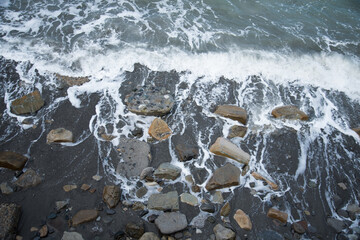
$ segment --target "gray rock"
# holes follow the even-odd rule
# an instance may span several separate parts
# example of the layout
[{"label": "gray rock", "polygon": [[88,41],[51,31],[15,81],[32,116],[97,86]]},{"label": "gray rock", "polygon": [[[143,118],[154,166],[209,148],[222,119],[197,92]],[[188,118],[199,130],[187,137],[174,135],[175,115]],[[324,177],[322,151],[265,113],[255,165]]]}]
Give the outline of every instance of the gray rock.
[{"label": "gray rock", "polygon": [[249,163],[250,159],[250,155],[237,146],[233,143],[227,139],[222,137],[218,137],[216,141],[210,148],[210,152],[211,152],[217,155],[233,159],[237,161],[246,165]]},{"label": "gray rock", "polygon": [[149,190],[145,187],[142,187],[138,189],[136,193],[136,195],[138,198],[142,198],[148,191]]},{"label": "gray rock", "polygon": [[58,74],[55,74],[56,77],[61,84],[65,85],[65,84],[69,86],[69,87],[74,86],[79,86],[85,83],[90,81],[91,80],[87,77],[76,77],[66,76]]},{"label": "gray rock", "polygon": [[119,148],[121,153],[121,157],[123,161],[119,162],[117,167],[116,172],[127,177],[138,177],[141,173],[143,169],[149,167],[151,159],[150,144],[134,139],[121,138],[120,141]]},{"label": "gray rock", "polygon": [[185,215],[181,213],[175,212],[166,212],[159,216],[155,221],[156,226],[158,227],[162,234],[171,234],[182,230],[186,228],[188,223]]},{"label": "gray rock", "polygon": [[289,238],[284,238],[283,236],[276,232],[272,230],[266,230],[259,232],[257,238],[257,239],[262,240],[282,240],[287,239]]},{"label": "gray rock", "polygon": [[179,143],[181,144],[177,144],[175,148],[180,161],[185,162],[183,161],[188,161],[197,158],[199,154],[199,150],[197,146],[192,145],[184,143]]},{"label": "gray rock", "polygon": [[41,183],[42,180],[40,176],[33,170],[31,169],[29,169],[19,177],[15,183],[15,185],[24,188],[32,187],[36,186]]},{"label": "gray rock", "polygon": [[187,193],[182,193],[180,196],[181,202],[188,204],[192,206],[196,206],[198,205],[198,201],[197,197],[194,196],[194,195]]},{"label": "gray rock", "polygon": [[56,210],[58,211],[62,209],[68,205],[69,204],[69,200],[64,200],[66,201],[59,201],[55,202]]},{"label": "gray rock", "polygon": [[57,128],[59,129],[54,129],[49,132],[47,136],[47,143],[54,143],[69,142],[73,142],[73,133],[70,131],[63,128]]},{"label": "gray rock", "polygon": [[0,184],[0,189],[2,193],[2,194],[6,194],[7,195],[13,193],[13,189],[5,182]]},{"label": "gray rock", "polygon": [[8,151],[2,151],[4,152],[0,152],[0,167],[7,168],[13,170],[22,170],[25,164],[28,160],[28,158],[20,154],[14,152]]},{"label": "gray rock", "polygon": [[148,168],[144,168],[141,172],[140,176],[140,180],[153,180],[153,178],[154,168],[152,167],[146,167]]},{"label": "gray rock", "polygon": [[213,230],[215,234],[216,240],[234,240],[235,238],[235,233],[231,230],[222,226],[221,224],[217,224],[213,229]]},{"label": "gray rock", "polygon": [[329,218],[327,220],[327,224],[330,226],[338,233],[342,232],[342,231],[345,227],[345,223],[342,221],[337,219]]},{"label": "gray rock", "polygon": [[235,125],[231,127],[229,132],[228,137],[230,139],[236,137],[244,137],[247,131],[247,127],[239,126],[240,125]]},{"label": "gray rock", "polygon": [[151,232],[147,232],[143,234],[139,240],[160,240],[160,239],[155,233]]},{"label": "gray rock", "polygon": [[0,239],[15,239],[18,221],[19,221],[21,213],[21,207],[18,205],[14,203],[4,203],[0,204]]},{"label": "gray rock", "polygon": [[344,218],[348,218],[349,216],[348,212],[346,210],[340,209],[338,210],[337,211],[338,215],[344,217]]},{"label": "gray rock", "polygon": [[175,166],[171,164],[166,162],[167,163],[163,163],[155,170],[154,175],[159,178],[169,179],[174,180],[179,177],[181,172],[181,168]]},{"label": "gray rock", "polygon": [[202,204],[200,208],[202,212],[203,211],[211,213],[214,213],[215,211],[215,206],[213,204],[207,203],[203,203],[205,204]]},{"label": "gray rock", "polygon": [[32,113],[36,112],[43,107],[44,103],[44,101],[41,97],[40,92],[37,90],[29,94],[15,100],[11,103],[11,112],[15,114],[20,115]]},{"label": "gray rock", "polygon": [[350,204],[348,205],[346,210],[350,213],[356,214],[360,213],[360,207],[356,204]]},{"label": "gray rock", "polygon": [[65,231],[61,239],[62,240],[84,240],[84,239],[80,233],[74,232],[69,232]]},{"label": "gray rock", "polygon": [[214,195],[213,196],[212,202],[215,203],[222,204],[224,201],[222,194],[222,192],[220,191],[215,191]]},{"label": "gray rock", "polygon": [[125,231],[127,235],[133,238],[139,239],[144,233],[144,228],[143,223],[133,223],[131,222],[126,225],[126,229]]},{"label": "gray rock", "polygon": [[304,234],[306,230],[305,229],[300,223],[296,222],[295,221],[292,225],[292,227],[296,233],[303,234]]},{"label": "gray rock", "polygon": [[164,194],[154,194],[149,197],[148,202],[148,209],[159,210],[167,210],[178,211],[179,209],[178,193],[176,191],[172,191]]},{"label": "gray rock", "polygon": [[206,189],[209,191],[233,186],[239,185],[240,169],[233,165],[229,163],[228,163],[222,167],[218,168],[213,174],[209,181],[208,181],[206,185]]}]

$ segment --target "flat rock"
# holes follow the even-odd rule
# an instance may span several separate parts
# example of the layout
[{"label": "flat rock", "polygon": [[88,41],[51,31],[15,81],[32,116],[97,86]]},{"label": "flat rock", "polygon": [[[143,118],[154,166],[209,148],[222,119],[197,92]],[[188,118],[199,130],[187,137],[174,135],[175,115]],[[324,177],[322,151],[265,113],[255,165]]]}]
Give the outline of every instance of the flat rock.
[{"label": "flat rock", "polygon": [[233,217],[240,227],[241,228],[250,231],[252,228],[252,223],[248,215],[240,209],[238,209],[234,215]]},{"label": "flat rock", "polygon": [[235,160],[246,165],[249,163],[250,159],[250,155],[237,146],[227,139],[222,137],[219,137],[214,144],[210,147],[210,151],[215,154],[218,155],[230,158]]},{"label": "flat rock", "polygon": [[179,177],[181,172],[181,168],[178,167],[166,162],[167,163],[163,163],[155,170],[154,175],[159,178],[174,180]]},{"label": "flat rock", "polygon": [[113,186],[105,186],[103,192],[103,200],[107,205],[110,208],[114,208],[118,204],[120,200],[121,192],[120,188],[117,186],[111,185]]},{"label": "flat rock", "polygon": [[338,233],[342,232],[342,231],[345,227],[345,223],[343,221],[336,219],[332,218],[328,218],[327,220],[327,224],[330,226]]},{"label": "flat rock", "polygon": [[36,186],[41,183],[42,179],[34,170],[30,169],[29,169],[24,173],[15,181],[15,185],[24,188],[32,187]]},{"label": "flat rock", "polygon": [[54,143],[69,142],[73,142],[73,133],[70,131],[63,128],[57,128],[59,129],[54,129],[49,132],[47,136],[47,143]]},{"label": "flat rock", "polygon": [[13,170],[22,170],[25,164],[28,160],[28,158],[22,155],[15,152],[7,151],[2,151],[4,152],[0,152],[0,167],[7,168]]},{"label": "flat rock", "polygon": [[160,240],[160,239],[155,233],[151,232],[147,232],[143,234],[139,240]]},{"label": "flat rock", "polygon": [[173,191],[163,194],[153,194],[149,197],[148,202],[148,209],[159,210],[168,210],[177,211],[179,210],[179,206],[178,195],[177,191]]},{"label": "flat rock", "polygon": [[230,139],[236,137],[243,137],[245,136],[247,131],[247,127],[242,126],[238,125],[235,125],[231,127],[229,131],[228,138]]},{"label": "flat rock", "polygon": [[304,120],[304,121],[308,120],[309,117],[304,112],[300,110],[295,106],[291,105],[286,105],[288,106],[282,106],[274,108],[271,113],[275,118],[280,118],[292,120]]},{"label": "flat rock", "polygon": [[199,204],[198,201],[197,197],[194,196],[194,195],[187,193],[182,193],[180,196],[181,203],[182,202],[188,204],[192,206],[197,206]]},{"label": "flat rock", "polygon": [[199,153],[199,148],[196,146],[189,144],[183,143],[175,145],[175,148],[180,161],[184,162],[187,161],[198,158]]},{"label": "flat rock", "polygon": [[151,159],[150,146],[148,143],[134,139],[121,138],[118,150],[120,151],[121,157],[123,161],[119,162],[116,171],[118,174],[128,177],[138,177],[141,173],[143,169],[149,167]]},{"label": "flat rock", "polygon": [[143,87],[138,87],[131,93],[126,96],[125,101],[129,110],[134,113],[141,115],[154,116],[162,116],[168,114],[174,106],[174,98],[169,92],[164,89],[159,88],[152,86],[145,86]]},{"label": "flat rock", "polygon": [[216,169],[209,181],[207,183],[205,187],[208,191],[239,185],[240,169],[233,165],[229,163],[227,163],[227,164],[220,168]]},{"label": "flat rock", "polygon": [[1,203],[0,206],[0,239],[13,239],[15,238],[18,222],[20,218],[21,212],[21,207],[18,205],[14,203]]},{"label": "flat rock", "polygon": [[156,219],[155,222],[156,225],[159,229],[162,234],[171,234],[182,230],[186,228],[188,224],[187,221],[186,217],[184,214],[176,212],[165,212]]},{"label": "flat rock", "polygon": [[229,202],[226,202],[222,208],[221,207],[220,214],[221,216],[225,217],[229,215],[231,210],[231,207]]},{"label": "flat rock", "polygon": [[74,232],[70,232],[64,231],[64,233],[61,239],[62,240],[84,240],[84,239],[80,233]]},{"label": "flat rock", "polygon": [[20,115],[32,113],[36,112],[43,107],[44,103],[44,101],[41,96],[39,91],[37,90],[29,94],[15,100],[11,103],[11,112],[15,114]]},{"label": "flat rock", "polygon": [[72,221],[72,226],[76,226],[83,223],[88,222],[95,220],[98,216],[98,212],[96,210],[90,209],[92,210],[81,210],[79,211],[73,216]]},{"label": "flat rock", "polygon": [[69,86],[69,87],[76,86],[80,86],[87,82],[88,82],[91,80],[87,77],[74,77],[66,76],[58,74],[55,74],[56,78],[63,84],[65,84]]},{"label": "flat rock", "polygon": [[216,239],[217,240],[234,240],[235,238],[235,233],[231,230],[227,228],[226,228],[220,224],[217,224],[213,229]]},{"label": "flat rock", "polygon": [[278,185],[271,181],[266,178],[260,174],[256,172],[252,172],[251,174],[254,178],[258,180],[262,180],[266,182],[273,190],[277,190],[279,189]]},{"label": "flat rock", "polygon": [[151,124],[148,131],[149,135],[159,141],[164,140],[170,137],[172,133],[171,129],[168,126],[166,122],[159,118],[155,118]]},{"label": "flat rock", "polygon": [[246,124],[247,120],[247,114],[246,110],[240,107],[232,105],[219,105],[214,113],[221,116],[232,119],[232,120],[236,120],[243,124]]},{"label": "flat rock", "polygon": [[270,208],[267,214],[267,216],[271,218],[276,219],[284,223],[286,223],[287,222],[288,214],[286,213],[273,208]]}]

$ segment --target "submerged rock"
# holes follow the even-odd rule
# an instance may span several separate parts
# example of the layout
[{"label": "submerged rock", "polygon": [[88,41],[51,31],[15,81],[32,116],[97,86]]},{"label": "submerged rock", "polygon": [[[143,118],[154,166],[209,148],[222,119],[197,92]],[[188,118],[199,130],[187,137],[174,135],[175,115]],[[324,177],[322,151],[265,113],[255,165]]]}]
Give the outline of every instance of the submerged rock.
[{"label": "submerged rock", "polygon": [[249,163],[250,159],[250,155],[242,150],[242,149],[238,147],[230,141],[225,138],[221,137],[219,137],[214,144],[210,147],[210,151],[215,154],[218,155],[230,158],[235,160],[246,165]]},{"label": "submerged rock", "polygon": [[76,86],[80,86],[87,82],[88,82],[91,80],[87,77],[74,77],[66,76],[58,74],[55,74],[56,78],[63,84],[65,84],[69,86],[69,87]]},{"label": "submerged rock", "polygon": [[55,129],[51,130],[47,136],[47,143],[50,144],[48,143],[67,142],[73,142],[73,133],[70,131],[63,128],[57,128],[59,129]]},{"label": "submerged rock", "polygon": [[168,210],[177,211],[179,210],[179,206],[178,195],[177,191],[174,191],[163,194],[154,194],[149,197],[148,202],[148,209],[159,210]]},{"label": "submerged rock", "polygon": [[15,152],[7,151],[2,151],[4,152],[0,152],[0,167],[7,168],[13,170],[22,170],[24,166],[28,160],[28,158],[22,155]]},{"label": "submerged rock", "polygon": [[235,125],[231,127],[229,133],[228,138],[230,139],[236,137],[243,137],[245,136],[247,131],[247,127],[236,125]]},{"label": "submerged rock", "polygon": [[164,140],[170,137],[172,133],[171,129],[168,126],[166,122],[159,118],[155,118],[151,124],[149,129],[148,132],[150,136],[160,141],[163,140]]},{"label": "submerged rock", "polygon": [[1,203],[0,206],[0,239],[15,239],[16,232],[19,219],[20,219],[21,211],[21,207],[18,205],[14,203]]},{"label": "submerged rock", "polygon": [[179,177],[182,169],[169,163],[163,163],[155,170],[154,175],[159,178],[169,179],[174,180]]},{"label": "submerged rock", "polygon": [[236,221],[240,227],[240,228],[251,231],[250,230],[252,229],[252,223],[248,215],[240,209],[238,209],[234,215],[233,217]]},{"label": "submerged rock", "polygon": [[256,172],[254,172],[250,174],[254,177],[254,178],[258,180],[262,180],[266,182],[273,190],[277,190],[279,189],[278,185],[264,177],[258,173]]},{"label": "submerged rock", "polygon": [[233,165],[229,163],[227,163],[227,164],[222,167],[221,167],[216,170],[215,171],[205,187],[208,191],[239,185],[240,169]]},{"label": "submerged rock", "polygon": [[64,233],[61,239],[62,240],[84,240],[84,239],[80,233],[74,232],[70,232],[64,231]]},{"label": "submerged rock", "polygon": [[88,222],[95,220],[98,216],[98,212],[96,210],[90,209],[92,210],[81,210],[79,211],[73,216],[72,221],[72,226],[76,226],[83,223]]},{"label": "submerged rock", "polygon": [[30,169],[29,168],[26,172],[21,175],[15,183],[15,185],[24,188],[32,187],[36,186],[41,183],[42,179],[34,170]]},{"label": "submerged rock", "polygon": [[121,194],[121,191],[119,187],[114,185],[112,186],[105,186],[103,192],[103,200],[107,205],[110,208],[114,208],[119,203]]},{"label": "submerged rock", "polygon": [[308,120],[309,117],[305,113],[300,110],[295,106],[291,105],[286,105],[288,106],[282,106],[274,108],[271,113],[275,118],[280,118],[292,120]]},{"label": "submerged rock", "polygon": [[243,124],[246,124],[247,120],[247,114],[246,110],[240,107],[232,105],[219,105],[214,113],[221,116],[235,120],[236,120]]},{"label": "submerged rock", "polygon": [[44,101],[41,96],[39,91],[37,90],[29,94],[15,100],[11,103],[11,112],[15,114],[20,115],[32,113],[36,112],[43,107],[44,103]]},{"label": "submerged rock", "polygon": [[217,224],[213,229],[216,239],[217,240],[234,240],[235,238],[235,233],[231,230],[227,228],[226,228],[220,224]]},{"label": "submerged rock", "polygon": [[267,214],[267,216],[271,218],[276,219],[284,223],[286,223],[287,222],[288,214],[286,213],[273,208],[270,208]]},{"label": "submerged rock", "polygon": [[198,157],[199,151],[198,147],[196,147],[196,146],[184,143],[180,143],[182,144],[177,144],[175,148],[180,161],[184,162],[187,161],[194,159],[195,159]]},{"label": "submerged rock", "polygon": [[156,219],[155,222],[156,225],[159,229],[162,234],[171,234],[182,230],[186,228],[188,224],[187,221],[186,217],[184,214],[176,212],[165,212]]}]

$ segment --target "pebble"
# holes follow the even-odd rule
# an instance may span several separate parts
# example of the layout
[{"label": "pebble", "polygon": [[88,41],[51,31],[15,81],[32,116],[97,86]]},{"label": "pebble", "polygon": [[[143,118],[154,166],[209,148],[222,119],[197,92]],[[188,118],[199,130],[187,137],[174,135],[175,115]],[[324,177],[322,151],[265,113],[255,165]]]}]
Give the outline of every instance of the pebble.
[{"label": "pebble", "polygon": [[111,209],[107,209],[106,212],[107,215],[113,215],[117,212],[116,211]]},{"label": "pebble", "polygon": [[55,213],[51,213],[48,215],[48,219],[55,219],[57,216],[57,214]]},{"label": "pebble", "polygon": [[94,179],[96,181],[100,181],[102,178],[103,177],[99,175],[95,175],[91,178]]},{"label": "pebble", "polygon": [[148,216],[147,220],[151,223],[155,223],[154,222],[158,216],[159,215],[154,214],[149,216]]}]

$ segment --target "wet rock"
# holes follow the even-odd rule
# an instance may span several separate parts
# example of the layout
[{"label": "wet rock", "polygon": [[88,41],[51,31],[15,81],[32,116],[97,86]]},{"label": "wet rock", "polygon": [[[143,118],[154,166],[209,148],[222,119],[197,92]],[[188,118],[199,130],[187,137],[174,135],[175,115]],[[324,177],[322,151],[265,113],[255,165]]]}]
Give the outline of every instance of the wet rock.
[{"label": "wet rock", "polygon": [[296,106],[289,105],[287,106],[281,106],[274,109],[273,110],[271,113],[275,118],[282,118],[292,120],[308,120],[308,116],[303,112],[296,107]]},{"label": "wet rock", "polygon": [[221,167],[216,170],[215,171],[210,179],[206,185],[206,189],[209,191],[233,186],[239,185],[240,169],[235,166],[229,163],[227,163],[227,164],[222,167]]},{"label": "wet rock", "polygon": [[171,110],[174,105],[174,98],[170,95],[168,91],[152,86],[145,86],[136,88],[133,92],[127,95],[125,99],[125,103],[127,104],[129,111],[141,115],[162,116],[168,114]]},{"label": "wet rock", "polygon": [[330,226],[338,233],[342,232],[342,231],[345,227],[345,223],[342,221],[337,219],[329,218],[327,220],[327,224]]},{"label": "wet rock", "polygon": [[0,189],[2,193],[3,194],[7,195],[13,193],[13,189],[5,182],[0,184]]},{"label": "wet rock", "polygon": [[344,218],[348,218],[349,216],[348,212],[346,210],[340,209],[338,210],[337,211],[338,215],[344,217]]},{"label": "wet rock", "polygon": [[48,234],[48,229],[47,225],[43,225],[39,231],[40,237],[41,238],[43,238],[47,236]]},{"label": "wet rock", "polygon": [[96,181],[100,181],[102,178],[103,177],[99,175],[96,175],[92,176],[92,179]]},{"label": "wet rock", "polygon": [[76,86],[80,86],[87,82],[88,82],[91,80],[87,77],[74,77],[66,76],[58,74],[55,74],[56,78],[60,81],[60,83],[68,85],[69,87]]},{"label": "wet rock", "polygon": [[219,105],[214,113],[221,116],[232,119],[238,121],[243,124],[246,124],[247,120],[247,114],[246,110],[240,107],[232,105]]},{"label": "wet rock", "polygon": [[20,154],[14,152],[8,151],[2,151],[4,152],[0,152],[0,167],[7,168],[13,170],[22,170],[25,164],[28,160],[28,158]]},{"label": "wet rock", "polygon": [[245,136],[247,131],[247,127],[236,125],[235,125],[231,127],[229,131],[228,137],[229,139],[237,137],[243,137]]},{"label": "wet rock", "polygon": [[63,201],[59,201],[55,202],[55,206],[57,207],[55,207],[56,211],[59,211],[64,208],[69,204],[69,201],[67,200]]},{"label": "wet rock", "polygon": [[63,188],[64,191],[67,192],[71,191],[75,189],[77,189],[77,185],[64,185]]},{"label": "wet rock", "polygon": [[116,136],[108,134],[107,134],[104,133],[100,135],[103,140],[107,141],[111,141],[116,138]]},{"label": "wet rock", "polygon": [[176,191],[172,191],[164,194],[154,194],[149,197],[148,202],[148,209],[159,210],[167,210],[178,211],[179,209],[178,193]]},{"label": "wet rock", "polygon": [[252,172],[251,174],[254,178],[258,180],[262,180],[266,182],[273,190],[277,190],[279,189],[278,185],[264,177],[258,173],[256,172]]},{"label": "wet rock", "polygon": [[181,213],[175,212],[165,212],[156,219],[155,222],[156,225],[159,229],[162,234],[171,234],[182,230],[186,228],[188,223],[185,215]]},{"label": "wet rock", "polygon": [[142,198],[148,191],[149,190],[145,187],[142,187],[138,189],[136,193],[136,195],[138,198]]},{"label": "wet rock", "polygon": [[143,234],[139,240],[160,240],[160,239],[155,233],[151,232],[147,232]]},{"label": "wet rock", "polygon": [[34,170],[30,169],[29,169],[19,177],[15,183],[16,186],[24,188],[32,187],[36,186],[41,183],[42,179]]},{"label": "wet rock", "polygon": [[121,192],[120,188],[117,186],[111,185],[113,186],[105,186],[103,192],[103,200],[107,205],[110,208],[114,208],[118,204],[120,200]]},{"label": "wet rock", "polygon": [[359,214],[360,212],[360,207],[356,204],[349,204],[346,209],[350,214]]},{"label": "wet rock", "polygon": [[287,222],[288,214],[284,212],[282,212],[276,209],[272,208],[270,208],[267,214],[267,216],[271,218],[276,219],[284,223],[286,223]]},{"label": "wet rock", "polygon": [[304,234],[306,230],[301,223],[297,222],[294,222],[292,225],[292,227],[296,233],[300,234]]},{"label": "wet rock", "polygon": [[197,146],[192,145],[184,143],[179,143],[181,144],[177,144],[175,148],[180,161],[184,162],[187,161],[197,158],[199,154],[199,150]]},{"label": "wet rock", "polygon": [[141,173],[140,176],[140,180],[144,180],[144,179],[148,181],[152,181],[154,179],[153,175],[154,171],[154,168],[152,167],[146,167],[148,168],[144,168]]},{"label": "wet rock", "polygon": [[220,215],[224,217],[228,216],[231,210],[231,207],[229,202],[226,202],[223,207],[222,207],[220,211]]},{"label": "wet rock", "polygon": [[163,163],[155,170],[154,175],[159,178],[169,179],[174,180],[179,177],[181,172],[181,168],[175,166],[171,164],[166,162],[167,163]]},{"label": "wet rock", "polygon": [[143,210],[145,209],[145,205],[140,202],[135,202],[134,204],[133,202],[132,208],[134,211]]},{"label": "wet rock", "polygon": [[196,185],[192,185],[191,188],[192,191],[198,193],[196,192],[201,192],[201,189],[198,185],[194,184]]},{"label": "wet rock", "polygon": [[36,112],[43,107],[44,103],[44,101],[41,96],[39,91],[37,90],[29,94],[15,100],[11,103],[11,112],[15,114],[20,115],[32,113]]},{"label": "wet rock", "polygon": [[51,213],[46,217],[49,219],[55,219],[57,216],[57,214],[52,212],[53,213]]},{"label": "wet rock", "polygon": [[181,202],[188,204],[192,206],[196,206],[198,205],[198,201],[197,197],[196,197],[191,194],[187,193],[182,193],[180,196]]},{"label": "wet rock", "polygon": [[124,232],[120,230],[121,231],[117,231],[114,235],[114,240],[124,240],[125,238],[125,232]]},{"label": "wet rock", "polygon": [[[258,234],[257,239],[262,240],[276,240],[293,239],[291,238],[286,238],[285,236],[285,238],[280,234],[272,230],[264,230],[260,232],[258,232]],[[296,237],[295,239],[297,239]]]},{"label": "wet rock", "polygon": [[216,240],[234,240],[235,238],[235,233],[231,230],[222,226],[221,224],[217,224],[213,229],[214,232],[216,237]]},{"label": "wet rock", "polygon": [[1,203],[0,206],[0,239],[14,239],[16,235],[16,233],[18,222],[20,218],[21,212],[21,207],[18,205],[14,203]]},{"label": "wet rock", "polygon": [[133,238],[139,239],[144,233],[144,228],[143,224],[138,223],[138,224],[130,222],[126,225],[126,229],[125,231],[127,235]]},{"label": "wet rock", "polygon": [[219,137],[214,144],[210,147],[210,151],[215,154],[218,155],[230,158],[235,160],[246,165],[249,163],[250,159],[250,155],[242,150],[242,149],[238,147],[230,141],[225,138],[221,137]]},{"label": "wet rock", "polygon": [[61,239],[62,240],[84,240],[84,239],[80,233],[74,232],[70,232],[64,231],[64,233]]},{"label": "wet rock", "polygon": [[96,210],[90,209],[92,210],[81,210],[79,211],[73,216],[72,221],[72,226],[76,226],[83,223],[88,222],[95,220],[98,216],[98,212]]},{"label": "wet rock", "polygon": [[154,223],[156,219],[158,216],[159,215],[154,214],[149,216],[147,217],[149,218],[147,218],[150,223]]},{"label": "wet rock", "polygon": [[113,215],[117,212],[114,210],[110,209],[106,209],[106,214],[109,215]]},{"label": "wet rock", "polygon": [[81,189],[81,190],[86,191],[90,189],[92,187],[90,185],[86,184],[82,184]]},{"label": "wet rock", "polygon": [[355,127],[357,128],[352,128],[353,132],[354,130],[360,137],[360,127]]},{"label": "wet rock", "polygon": [[73,133],[70,131],[63,128],[57,128],[59,129],[55,129],[51,130],[47,136],[47,143],[54,143],[69,142],[73,142]]},{"label": "wet rock", "polygon": [[214,195],[213,196],[212,202],[215,203],[222,204],[224,201],[222,194],[222,192],[220,191],[215,191]]},{"label": "wet rock", "polygon": [[338,182],[338,186],[343,190],[347,190],[347,188],[345,184],[341,182],[339,184]]},{"label": "wet rock", "polygon": [[202,212],[203,211],[205,212],[214,213],[215,211],[215,206],[213,204],[207,203],[203,203],[200,208]]},{"label": "wet rock", "polygon": [[251,231],[250,230],[252,229],[252,223],[248,215],[240,209],[238,209],[234,215],[233,217],[240,227],[240,228]]},{"label": "wet rock", "polygon": [[157,118],[153,120],[148,131],[149,135],[159,141],[164,140],[170,137],[172,133],[171,129],[168,126],[166,122],[159,118]]}]

